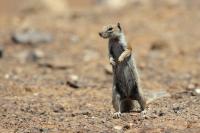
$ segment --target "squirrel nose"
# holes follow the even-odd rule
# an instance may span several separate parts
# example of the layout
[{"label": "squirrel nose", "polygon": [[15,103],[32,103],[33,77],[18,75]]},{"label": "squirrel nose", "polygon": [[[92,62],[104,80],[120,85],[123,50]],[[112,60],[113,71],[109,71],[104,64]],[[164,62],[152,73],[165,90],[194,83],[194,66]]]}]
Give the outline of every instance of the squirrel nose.
[{"label": "squirrel nose", "polygon": [[99,36],[102,36],[102,34],[103,33],[99,32]]}]

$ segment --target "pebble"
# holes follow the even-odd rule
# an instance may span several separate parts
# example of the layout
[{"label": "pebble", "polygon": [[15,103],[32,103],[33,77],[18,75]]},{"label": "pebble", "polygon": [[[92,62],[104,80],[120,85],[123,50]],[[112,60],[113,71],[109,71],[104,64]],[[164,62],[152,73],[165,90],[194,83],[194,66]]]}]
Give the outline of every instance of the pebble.
[{"label": "pebble", "polygon": [[158,116],[164,116],[166,114],[162,111],[161,110],[158,114]]},{"label": "pebble", "polygon": [[12,35],[12,39],[15,43],[20,44],[29,44],[34,45],[44,43],[42,44],[47,43],[51,43],[53,39],[53,37],[48,33],[44,33],[39,31],[28,29],[26,30],[20,31],[15,33]]},{"label": "pebble", "polygon": [[196,88],[198,89],[195,89],[195,92],[198,94],[200,94],[200,88]]},{"label": "pebble", "polygon": [[69,63],[65,62],[61,60],[57,60],[49,61],[43,60],[41,61],[37,64],[41,67],[45,67],[53,69],[57,69],[64,70],[72,67],[73,65]]},{"label": "pebble", "polygon": [[196,85],[191,83],[191,84],[188,85],[187,89],[193,89],[197,86]]},{"label": "pebble", "polygon": [[122,0],[124,1],[118,0],[96,0],[96,3],[99,5],[100,4],[104,6],[107,6],[112,9],[120,9],[127,5],[128,4],[130,4],[130,1],[128,0]]},{"label": "pebble", "polygon": [[79,77],[75,75],[71,75],[71,77],[70,75],[66,83],[67,85],[75,89],[77,89],[81,87],[80,83],[79,82]]},{"label": "pebble", "polygon": [[9,74],[5,74],[4,77],[6,79],[8,79],[12,76]]},{"label": "pebble", "polygon": [[72,74],[71,76],[70,74],[70,79],[74,81],[78,81],[79,77],[76,75]]},{"label": "pebble", "polygon": [[180,114],[181,112],[184,108],[177,106],[179,107],[174,107],[173,110],[175,113]]},{"label": "pebble", "polygon": [[35,62],[40,59],[44,57],[44,55],[43,51],[39,50],[30,50],[32,51],[27,50],[25,51],[24,51],[18,54],[18,58],[21,62],[22,63],[31,62]]},{"label": "pebble", "polygon": [[53,105],[52,108],[55,113],[61,113],[65,111],[64,107],[62,105],[56,104],[57,105]]},{"label": "pebble", "polygon": [[200,88],[197,88],[193,90],[191,95],[193,96],[197,96],[200,95]]},{"label": "pebble", "polygon": [[73,75],[69,75],[67,78],[66,85],[70,87],[71,88],[75,89],[86,88],[92,88],[96,87],[96,83],[95,85],[94,82],[93,82],[87,78],[83,78],[83,77],[80,78],[79,76],[72,74]]},{"label": "pebble", "polygon": [[157,40],[153,42],[152,42],[151,46],[151,50],[159,50],[163,49],[168,46],[168,43],[166,41],[162,40]]},{"label": "pebble", "polygon": [[80,79],[78,75],[73,74],[69,75],[69,76],[66,83],[67,85],[75,89],[77,89],[85,86],[84,85],[84,84],[82,80]]},{"label": "pebble", "polygon": [[131,128],[132,127],[128,124],[123,126],[123,130],[127,130]]},{"label": "pebble", "polygon": [[31,129],[26,129],[31,131],[26,131],[28,132],[41,133],[45,133],[49,132],[49,129],[45,128],[39,128],[35,127]]},{"label": "pebble", "polygon": [[92,114],[87,110],[80,110],[82,111],[77,111],[72,113],[72,115],[71,113],[72,117],[80,115],[83,115],[88,116]]},{"label": "pebble", "polygon": [[114,126],[114,129],[118,130],[122,130],[123,127],[121,126]]}]

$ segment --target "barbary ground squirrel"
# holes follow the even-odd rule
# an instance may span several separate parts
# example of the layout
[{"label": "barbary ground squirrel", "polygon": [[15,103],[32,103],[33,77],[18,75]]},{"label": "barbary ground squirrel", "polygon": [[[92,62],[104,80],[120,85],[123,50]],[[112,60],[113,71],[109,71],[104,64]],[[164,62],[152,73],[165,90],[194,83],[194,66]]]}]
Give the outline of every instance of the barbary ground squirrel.
[{"label": "barbary ground squirrel", "polygon": [[146,105],[146,101],[141,88],[140,86],[139,79],[135,62],[132,54],[132,50],[131,46],[127,44],[124,33],[120,24],[121,23],[117,23],[117,25],[111,25],[105,26],[101,32],[99,32],[100,37],[101,37],[105,39],[109,39],[109,60],[113,70],[113,79],[112,98],[112,102],[113,106],[116,111],[116,112],[113,117],[115,118],[119,118],[123,112],[128,112],[132,110],[134,106],[133,101],[133,100],[137,100],[140,105],[142,111],[144,110]]}]

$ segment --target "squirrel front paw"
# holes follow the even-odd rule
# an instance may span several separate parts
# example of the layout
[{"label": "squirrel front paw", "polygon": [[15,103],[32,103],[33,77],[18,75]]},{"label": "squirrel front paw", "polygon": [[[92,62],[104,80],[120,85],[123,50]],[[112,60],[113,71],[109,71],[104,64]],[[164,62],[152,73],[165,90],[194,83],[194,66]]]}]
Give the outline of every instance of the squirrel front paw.
[{"label": "squirrel front paw", "polygon": [[109,60],[111,65],[115,66],[116,64],[116,63],[113,58],[110,58]]},{"label": "squirrel front paw", "polygon": [[121,55],[118,59],[118,62],[122,62],[124,59]]}]

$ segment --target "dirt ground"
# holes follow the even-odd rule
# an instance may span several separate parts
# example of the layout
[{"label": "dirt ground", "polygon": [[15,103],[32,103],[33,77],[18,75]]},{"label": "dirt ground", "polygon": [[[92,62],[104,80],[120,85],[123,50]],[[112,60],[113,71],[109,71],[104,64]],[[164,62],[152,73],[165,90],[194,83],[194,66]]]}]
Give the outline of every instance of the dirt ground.
[{"label": "dirt ground", "polygon": [[[151,133],[163,132],[168,133],[180,132],[181,133],[195,133],[200,132],[200,63],[200,2],[197,0],[178,0],[174,1],[170,0],[136,0],[122,7],[113,7],[102,0],[86,0],[82,1],[76,0],[68,0],[66,5],[60,4],[55,4],[56,9],[51,6],[44,7],[36,5],[25,5],[33,0],[28,1],[24,0],[20,3],[16,0],[0,0],[0,49],[3,48],[3,57],[0,56],[0,133],[51,133],[74,132],[80,133],[91,132],[111,133],[115,132],[140,133],[146,132]],[[158,99],[153,100],[147,107],[145,116],[137,111],[128,113],[124,113],[120,119],[115,119],[111,116],[114,111],[111,101],[112,76],[108,59],[107,41],[100,38],[98,33],[104,25],[115,23],[120,22],[126,34],[127,40],[132,46],[135,57],[140,74],[142,87],[146,95],[162,91],[167,95]],[[38,31],[51,34],[53,40],[47,43],[31,44],[23,44],[14,42],[12,39],[13,34],[19,32],[24,29],[35,29]],[[27,55],[30,51],[34,51],[34,55]]]}]

